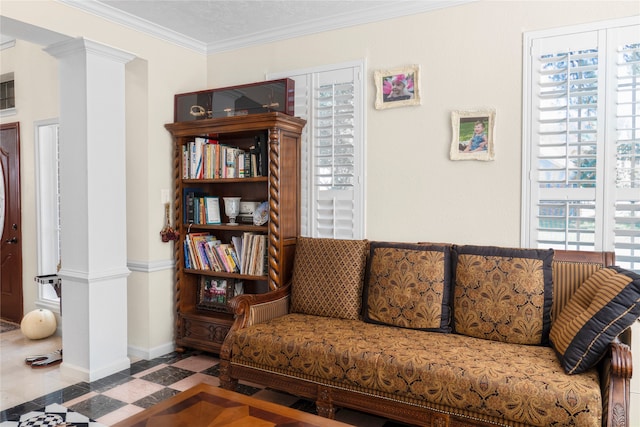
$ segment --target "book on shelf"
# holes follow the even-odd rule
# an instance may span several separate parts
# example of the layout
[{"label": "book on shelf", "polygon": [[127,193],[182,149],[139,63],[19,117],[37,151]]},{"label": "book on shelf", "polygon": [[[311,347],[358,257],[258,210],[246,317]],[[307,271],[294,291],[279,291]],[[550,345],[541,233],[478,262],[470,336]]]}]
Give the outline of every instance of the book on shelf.
[{"label": "book on shelf", "polygon": [[197,258],[197,254],[195,248],[194,239],[198,239],[202,236],[209,233],[187,233],[184,240],[184,260],[185,268],[198,269],[200,264]]},{"label": "book on shelf", "polygon": [[205,218],[206,224],[221,224],[221,218],[220,211],[219,198],[215,196],[204,196]]},{"label": "book on shelf", "polygon": [[196,215],[196,199],[205,196],[206,194],[202,188],[193,188],[189,187],[183,189],[183,215],[184,223],[194,223]]},{"label": "book on shelf", "polygon": [[182,147],[182,179],[189,179],[249,178],[247,177],[268,176],[267,163],[267,136],[265,134],[255,138],[254,143],[248,150],[219,143],[216,139],[201,137],[197,137]]},{"label": "book on shelf", "polygon": [[268,236],[264,234],[257,234],[250,232],[244,232],[242,236],[232,236],[230,243],[224,243],[208,232],[193,232],[187,234],[185,238],[184,253],[185,268],[192,269],[209,270],[218,272],[237,273],[248,275],[262,276],[266,274],[268,265]]},{"label": "book on shelf", "polygon": [[242,262],[243,240],[242,236],[232,236],[231,241],[232,246],[234,250],[236,259],[235,260],[238,267],[239,273],[243,274]]},{"label": "book on shelf", "polygon": [[256,171],[254,176],[268,176],[267,138],[267,134],[265,133],[254,137],[254,145],[250,149],[252,156],[252,160],[255,156],[255,167]]},{"label": "book on shelf", "polygon": [[256,275],[260,276],[266,274],[266,263],[268,252],[267,253],[268,236],[261,234],[257,234],[249,232],[245,232],[242,237],[241,250],[239,261],[240,263],[240,270],[242,274],[252,275]]}]

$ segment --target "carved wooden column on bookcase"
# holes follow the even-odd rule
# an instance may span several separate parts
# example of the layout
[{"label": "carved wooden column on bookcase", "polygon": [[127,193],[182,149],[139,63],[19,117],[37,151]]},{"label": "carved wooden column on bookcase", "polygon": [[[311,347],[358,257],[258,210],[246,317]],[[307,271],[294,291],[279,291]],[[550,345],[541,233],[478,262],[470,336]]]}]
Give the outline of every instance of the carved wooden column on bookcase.
[{"label": "carved wooden column on bookcase", "polygon": [[[181,234],[183,226],[181,204],[182,204],[181,183],[181,174],[182,150],[174,138],[174,157],[173,161],[174,181],[174,225],[176,230]],[[176,314],[175,319],[176,326],[175,331],[176,335],[181,336],[183,331],[182,324],[182,320],[181,316],[177,315],[180,311],[181,293],[180,279],[181,275],[182,265],[180,258],[181,245],[177,242],[183,241],[184,237],[174,243],[175,277],[175,283],[179,285],[175,287],[174,309]]]},{"label": "carved wooden column on bookcase", "polygon": [[270,289],[275,290],[281,286],[281,270],[280,261],[282,256],[281,252],[280,203],[280,130],[272,127],[269,131],[269,193],[269,248],[268,267],[269,285]]}]

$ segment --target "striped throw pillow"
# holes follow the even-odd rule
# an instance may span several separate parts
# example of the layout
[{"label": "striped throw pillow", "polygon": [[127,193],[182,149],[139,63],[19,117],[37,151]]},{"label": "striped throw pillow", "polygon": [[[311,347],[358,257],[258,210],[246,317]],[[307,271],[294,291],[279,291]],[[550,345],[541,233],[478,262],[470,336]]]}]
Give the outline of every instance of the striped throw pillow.
[{"label": "striped throw pillow", "polygon": [[589,277],[578,289],[554,321],[550,333],[550,341],[557,354],[566,373],[571,374],[582,373],[596,365],[603,356],[608,346],[619,334],[632,325],[634,321],[640,317],[640,275],[617,267],[607,267],[599,270]]}]

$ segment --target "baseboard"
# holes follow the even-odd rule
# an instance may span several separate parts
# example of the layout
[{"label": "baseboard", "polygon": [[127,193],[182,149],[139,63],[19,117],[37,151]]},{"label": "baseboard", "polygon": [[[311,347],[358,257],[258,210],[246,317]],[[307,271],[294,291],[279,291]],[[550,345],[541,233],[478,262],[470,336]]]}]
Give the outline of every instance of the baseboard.
[{"label": "baseboard", "polygon": [[71,378],[81,381],[88,382],[92,382],[103,378],[129,368],[131,363],[128,357],[120,359],[108,365],[96,370],[90,371],[86,368],[71,364],[63,357],[63,361],[60,367],[60,372],[64,377]]},{"label": "baseboard", "polygon": [[128,346],[128,353],[129,357],[137,358],[139,359],[150,360],[164,355],[173,352],[175,349],[175,342],[172,341],[150,349],[133,346]]}]

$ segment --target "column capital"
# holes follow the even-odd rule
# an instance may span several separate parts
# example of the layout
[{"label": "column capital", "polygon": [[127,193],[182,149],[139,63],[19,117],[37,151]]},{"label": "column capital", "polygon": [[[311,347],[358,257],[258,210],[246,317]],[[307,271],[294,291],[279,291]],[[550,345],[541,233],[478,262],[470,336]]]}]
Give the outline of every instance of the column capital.
[{"label": "column capital", "polygon": [[58,59],[80,53],[88,53],[101,56],[116,62],[125,63],[129,62],[134,59],[137,55],[99,43],[90,40],[85,38],[80,37],[52,44],[43,50]]}]

